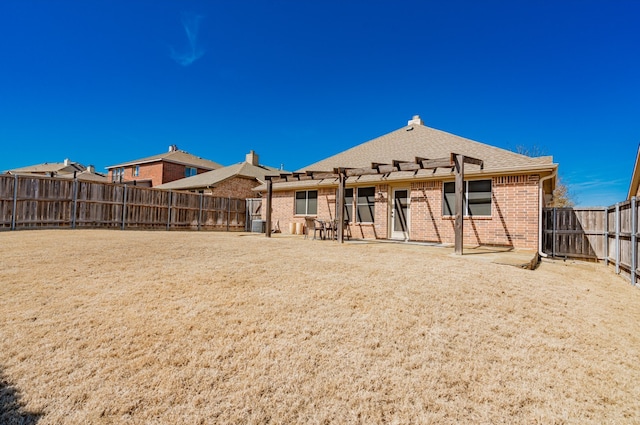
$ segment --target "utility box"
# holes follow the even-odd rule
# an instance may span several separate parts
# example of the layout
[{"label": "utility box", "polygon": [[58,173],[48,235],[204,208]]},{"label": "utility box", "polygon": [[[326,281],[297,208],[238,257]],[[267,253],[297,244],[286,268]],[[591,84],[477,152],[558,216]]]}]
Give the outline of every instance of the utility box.
[{"label": "utility box", "polygon": [[266,229],[266,221],[264,220],[252,220],[252,224],[251,231],[255,233],[265,233]]}]

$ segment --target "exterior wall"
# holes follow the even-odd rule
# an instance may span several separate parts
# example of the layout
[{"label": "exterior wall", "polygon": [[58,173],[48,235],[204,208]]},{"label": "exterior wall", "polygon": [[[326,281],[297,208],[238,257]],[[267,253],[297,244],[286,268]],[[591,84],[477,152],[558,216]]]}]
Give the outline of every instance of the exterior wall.
[{"label": "exterior wall", "polygon": [[[538,188],[539,175],[523,175],[519,176],[492,177],[492,210],[491,217],[464,217],[464,245],[493,245],[512,246],[516,248],[536,249],[538,245],[538,217],[539,211]],[[411,240],[425,241],[441,243],[455,243],[455,218],[442,216],[442,181],[436,181],[412,183],[411,188],[411,221],[410,236]]]},{"label": "exterior wall", "polygon": [[220,183],[215,187],[211,189],[205,190],[205,193],[209,193],[215,197],[228,197],[242,199],[252,198],[256,196],[252,189],[260,184],[255,179],[251,179],[239,177],[232,177]]},{"label": "exterior wall", "polygon": [[[185,173],[186,165],[158,161],[149,163],[139,164],[139,176],[134,176],[136,165],[132,165],[125,167],[123,181],[146,180],[150,180],[152,187],[180,179],[185,178]],[[108,181],[113,181],[113,169],[110,169],[108,173]],[[208,170],[197,168],[197,174],[209,171]]]},{"label": "exterior wall", "polygon": [[[538,219],[539,209],[538,189],[539,175],[521,175],[517,176],[492,177],[492,201],[490,217],[464,217],[464,237],[465,245],[497,245],[528,249],[538,249]],[[363,223],[350,223],[351,237],[369,239],[385,239],[389,237],[390,229],[391,194],[394,187],[410,187],[410,240],[451,244],[455,242],[454,217],[442,216],[443,181],[422,181],[395,185],[380,184],[376,185],[375,211],[375,224]],[[286,191],[274,191],[272,201],[272,223],[277,221],[282,232],[289,233],[289,223],[304,223],[304,216],[294,216],[295,189]],[[335,209],[336,187],[318,189],[318,218],[335,219]]]}]

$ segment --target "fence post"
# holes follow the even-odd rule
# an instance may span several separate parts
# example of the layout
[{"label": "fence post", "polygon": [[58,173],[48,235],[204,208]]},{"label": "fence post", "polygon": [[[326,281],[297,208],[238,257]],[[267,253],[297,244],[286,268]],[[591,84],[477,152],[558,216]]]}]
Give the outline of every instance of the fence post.
[{"label": "fence post", "polygon": [[126,200],[127,190],[127,186],[128,185],[124,184],[123,189],[123,198],[122,217],[122,222],[121,229],[125,231],[126,215]]},{"label": "fence post", "polygon": [[170,229],[171,220],[171,216],[172,208],[171,210],[172,200],[172,191],[169,191],[168,194],[168,212],[167,217],[168,215],[166,229],[168,232]]},{"label": "fence post", "polygon": [[615,258],[616,266],[615,270],[616,274],[620,274],[620,203],[616,203],[615,207],[615,228],[616,232],[615,239],[616,239],[615,246],[616,253],[615,254]]},{"label": "fence post", "polygon": [[630,277],[631,281],[631,285],[635,286],[636,282],[637,258],[637,202],[636,197],[632,197],[631,202],[631,209],[630,213],[632,214],[631,219],[631,273]]},{"label": "fence post", "polygon": [[230,228],[230,223],[231,205],[231,197],[228,197],[228,201],[227,216],[227,232],[229,232]]},{"label": "fence post", "polygon": [[604,255],[605,265],[608,266],[609,264],[609,232],[608,228],[609,226],[608,211],[609,211],[607,207],[605,207],[604,210],[605,215],[604,216]]},{"label": "fence post", "polygon": [[16,216],[17,202],[18,184],[19,180],[18,179],[18,174],[14,175],[14,187],[13,200],[12,217],[11,226],[11,230],[15,230],[16,226]]},{"label": "fence post", "polygon": [[71,226],[74,230],[76,227],[77,204],[77,200],[78,182],[77,177],[75,177],[73,183],[73,202]]},{"label": "fence post", "polygon": [[557,209],[555,206],[553,209],[552,220],[553,220],[552,231],[552,258],[555,258],[556,254],[556,250],[557,222]]},{"label": "fence post", "polygon": [[197,226],[198,231],[202,230],[201,229],[202,212],[203,208],[203,192],[200,192],[199,209],[198,219]]}]

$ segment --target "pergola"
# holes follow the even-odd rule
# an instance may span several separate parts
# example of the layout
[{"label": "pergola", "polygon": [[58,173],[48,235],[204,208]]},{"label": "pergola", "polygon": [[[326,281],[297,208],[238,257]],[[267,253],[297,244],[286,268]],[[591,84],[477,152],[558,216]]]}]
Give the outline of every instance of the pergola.
[{"label": "pergola", "polygon": [[[271,237],[271,218],[273,187],[273,183],[294,181],[313,180],[319,180],[331,178],[338,179],[338,204],[336,214],[338,223],[344,223],[344,213],[346,181],[348,177],[368,175],[387,175],[394,172],[428,170],[435,170],[439,168],[450,168],[455,174],[455,254],[463,255],[463,218],[464,164],[472,164],[479,165],[482,170],[485,164],[482,160],[459,154],[451,153],[449,157],[433,159],[416,157],[414,162],[394,160],[389,163],[372,163],[370,168],[335,168],[331,171],[309,171],[294,173],[283,173],[276,176],[266,176],[267,191],[266,208],[266,237]],[[344,225],[339,225],[337,229],[337,238],[340,243],[344,243]]]}]

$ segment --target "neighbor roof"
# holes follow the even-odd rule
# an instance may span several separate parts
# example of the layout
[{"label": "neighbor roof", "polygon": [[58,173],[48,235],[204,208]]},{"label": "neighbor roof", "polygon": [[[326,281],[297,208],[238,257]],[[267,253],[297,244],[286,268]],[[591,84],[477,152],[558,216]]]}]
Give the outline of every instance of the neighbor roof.
[{"label": "neighbor roof", "polygon": [[86,167],[79,163],[67,161],[65,162],[44,163],[8,170],[9,173],[14,174],[19,174],[32,173],[36,174],[41,173],[69,173],[85,171]]},{"label": "neighbor roof", "polygon": [[151,156],[106,167],[108,169],[133,165],[162,161],[170,162],[190,166],[194,166],[198,168],[213,170],[222,167],[220,164],[194,155],[182,150],[174,150],[167,152]]},{"label": "neighbor roof", "polygon": [[229,178],[236,177],[252,178],[257,180],[262,183],[265,181],[265,175],[273,174],[279,171],[279,169],[260,165],[254,165],[247,162],[240,163],[218,169],[156,186],[156,188],[163,189],[185,190],[212,187]]}]

